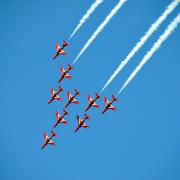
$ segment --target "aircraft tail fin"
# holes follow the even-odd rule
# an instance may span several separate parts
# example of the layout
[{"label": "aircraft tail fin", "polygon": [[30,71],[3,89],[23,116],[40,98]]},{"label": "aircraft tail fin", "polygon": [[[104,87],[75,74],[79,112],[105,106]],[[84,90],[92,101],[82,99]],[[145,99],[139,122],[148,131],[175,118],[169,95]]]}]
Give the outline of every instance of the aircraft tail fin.
[{"label": "aircraft tail fin", "polygon": [[55,46],[57,53],[59,51],[60,47],[57,41]]},{"label": "aircraft tail fin", "polygon": [[56,133],[55,132],[51,130],[52,135],[55,136],[56,136]]},{"label": "aircraft tail fin", "polygon": [[67,116],[68,114],[68,113],[64,108],[63,111]]},{"label": "aircraft tail fin", "polygon": [[74,70],[74,68],[69,64],[68,63],[68,67],[70,70]]},{"label": "aircraft tail fin", "polygon": [[63,91],[63,89],[59,86],[58,85],[59,92]]},{"label": "aircraft tail fin", "polygon": [[66,120],[62,119],[61,123],[64,124],[68,124],[68,122]]},{"label": "aircraft tail fin", "polygon": [[61,74],[64,74],[65,72],[65,70],[61,65],[60,70]]},{"label": "aircraft tail fin", "polygon": [[84,119],[90,119],[90,115],[89,117],[85,112],[84,114]]},{"label": "aircraft tail fin", "polygon": [[97,93],[95,93],[95,94],[98,100],[99,98],[100,100],[100,95]]},{"label": "aircraft tail fin", "polygon": [[63,41],[63,46],[65,47],[70,45],[64,40]]},{"label": "aircraft tail fin", "polygon": [[79,93],[77,89],[74,89],[75,93],[77,93],[78,96],[80,96],[80,91]]},{"label": "aircraft tail fin", "polygon": [[109,103],[105,95],[104,100],[105,104],[107,105]]},{"label": "aircraft tail fin", "polygon": [[118,101],[118,99],[113,95],[112,94],[112,99],[114,99],[114,101]]}]

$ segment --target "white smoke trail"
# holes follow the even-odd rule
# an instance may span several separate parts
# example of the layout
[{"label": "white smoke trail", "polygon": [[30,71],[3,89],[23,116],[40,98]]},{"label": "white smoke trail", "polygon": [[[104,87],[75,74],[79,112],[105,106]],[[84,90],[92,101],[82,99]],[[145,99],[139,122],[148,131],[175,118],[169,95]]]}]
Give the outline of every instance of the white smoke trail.
[{"label": "white smoke trail", "polygon": [[154,44],[152,48],[147,53],[139,64],[131,74],[124,84],[120,90],[117,95],[119,95],[130,82],[147,62],[148,62],[154,53],[160,48],[162,43],[168,38],[178,25],[180,22],[180,14],[178,14],[174,19],[168,26],[165,30],[164,32]]},{"label": "white smoke trail", "polygon": [[103,1],[104,0],[96,0],[87,11],[86,13],[81,19],[79,23],[76,27],[73,32],[70,36],[69,39],[72,38],[79,29],[87,20],[90,16],[96,9]]},{"label": "white smoke trail", "polygon": [[113,80],[120,72],[123,68],[130,60],[138,51],[144,44],[148,39],[158,28],[161,24],[167,17],[176,7],[180,1],[180,0],[174,0],[166,9],[163,13],[154,24],[151,25],[151,26],[145,34],[131,51],[127,56],[120,64],[118,67],[111,76],[106,83],[102,89],[101,92],[105,90],[105,89]]},{"label": "white smoke trail", "polygon": [[111,19],[118,11],[127,0],[119,0],[119,1],[116,5],[111,11],[105,19],[96,30],[89,39],[83,47],[73,62],[73,64],[75,63],[84,52],[93,41],[97,36],[104,28]]}]

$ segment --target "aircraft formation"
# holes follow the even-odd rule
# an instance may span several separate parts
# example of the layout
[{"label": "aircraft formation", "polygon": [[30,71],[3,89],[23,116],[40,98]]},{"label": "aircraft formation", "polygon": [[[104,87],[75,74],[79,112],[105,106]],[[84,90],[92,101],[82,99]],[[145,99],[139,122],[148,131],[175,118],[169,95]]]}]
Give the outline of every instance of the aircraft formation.
[{"label": "aircraft formation", "polygon": [[[61,124],[67,125],[69,123],[63,118],[69,114],[66,109],[72,104],[79,104],[79,101],[75,99],[79,96],[80,96],[80,92],[76,89],[74,89],[74,91],[73,96],[68,90],[67,92],[68,100],[65,106],[62,111],[62,112],[61,116],[57,110],[55,113],[56,117],[56,121],[54,125],[53,124],[53,128],[55,128]],[[76,115],[77,123],[78,123],[77,126],[74,131],[75,133],[79,131],[81,129],[79,128],[84,128],[88,129],[90,127],[86,124],[86,120],[89,120],[90,118],[91,117],[86,114],[88,112],[90,108],[94,107],[95,108],[100,108],[100,106],[95,102],[100,99],[100,95],[97,93],[95,93],[95,97],[94,98],[90,98],[92,97],[88,95],[88,104],[85,110],[84,111],[84,117],[82,118],[81,119],[79,115]],[[53,87],[50,89],[51,93],[51,97],[47,104],[49,104],[53,103],[56,100],[61,101],[62,99],[59,94],[63,92],[63,88],[59,85],[58,84],[58,89],[56,92]],[[59,77],[58,82],[59,83],[64,79],[69,78],[67,79],[71,79],[73,77],[68,73],[72,70],[74,70],[74,69],[69,63],[68,66],[66,70],[62,67],[60,67],[61,76]],[[51,129],[51,134],[49,137],[45,131],[44,134],[44,143],[41,148],[42,149],[43,149],[48,145],[50,145],[55,146],[55,142],[51,140],[56,136],[56,133],[52,130]],[[105,106],[102,112],[103,115],[107,110],[111,109],[110,110],[116,111],[116,108],[112,105],[117,99],[113,94],[112,97],[111,101],[108,101],[108,100],[105,96],[104,99]],[[57,42],[56,45],[56,52],[52,59],[52,60],[56,59],[59,55],[66,55],[66,53],[64,50],[65,47],[69,45],[66,41],[63,41],[62,47],[61,48]]]}]

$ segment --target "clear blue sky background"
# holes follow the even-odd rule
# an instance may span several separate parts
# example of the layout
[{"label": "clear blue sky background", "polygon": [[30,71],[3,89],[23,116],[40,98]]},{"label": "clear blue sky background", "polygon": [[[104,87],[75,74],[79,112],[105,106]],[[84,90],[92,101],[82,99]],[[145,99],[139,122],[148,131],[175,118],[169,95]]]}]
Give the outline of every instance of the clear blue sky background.
[{"label": "clear blue sky background", "polygon": [[[50,97],[50,87],[57,89],[57,81],[60,74],[59,69],[61,65],[67,68],[67,63],[71,63],[87,40],[117,2],[119,0],[107,0],[101,5],[80,30],[70,41],[70,45],[66,50],[69,56],[57,58],[53,63],[51,59],[55,51],[55,43],[68,38],[84,13],[94,1],[90,0],[86,1],[82,0],[54,0],[50,1],[36,0],[8,0],[0,2],[0,49],[1,53],[0,72],[1,86],[0,90],[1,98],[0,104],[1,120],[0,130],[1,134],[0,152],[0,180],[46,180],[51,179],[72,180],[97,180],[102,179],[107,180],[111,179],[136,180],[180,180],[180,79],[180,48],[180,35],[179,26],[175,31],[123,92],[119,97],[119,102],[114,105],[118,108],[117,112],[108,112],[104,115],[100,115],[104,105],[103,96],[110,98],[112,94],[116,94],[126,79],[145,54],[170,22],[178,13],[179,7],[170,15],[158,30],[148,41],[121,73],[103,93],[102,99],[98,102],[102,109],[91,109],[88,114],[92,117],[87,123],[91,129],[81,129],[76,135],[73,131],[77,125],[75,117],[78,113],[82,117],[84,109],[87,105],[87,94],[94,95],[95,91],[99,92],[108,78],[118,65],[126,56],[149,27],[160,15],[171,1],[153,0],[149,1],[139,0],[129,0],[114,17],[75,65],[72,80],[65,80],[61,84],[65,91],[62,95],[63,101],[47,104]],[[67,100],[66,90],[72,91],[76,87],[81,93],[79,99],[80,105],[73,105],[68,108],[69,115],[66,119],[70,124],[66,126],[61,125],[55,129],[57,136],[54,140],[56,144],[55,148],[49,146],[42,151],[40,148],[44,141],[43,136],[43,130],[49,134],[55,121],[55,110],[61,111]]]}]

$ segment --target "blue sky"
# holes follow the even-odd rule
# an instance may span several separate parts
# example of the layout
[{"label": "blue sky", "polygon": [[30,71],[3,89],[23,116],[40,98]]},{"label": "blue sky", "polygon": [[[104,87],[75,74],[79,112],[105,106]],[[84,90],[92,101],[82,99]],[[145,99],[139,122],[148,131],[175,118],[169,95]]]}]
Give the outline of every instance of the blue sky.
[{"label": "blue sky", "polygon": [[[55,102],[49,105],[47,103],[50,97],[50,87],[57,89],[57,81],[60,74],[59,69],[61,65],[66,68],[68,63],[72,63],[74,59],[84,44],[118,1],[116,0],[111,1],[105,0],[77,33],[69,42],[70,46],[66,48],[68,56],[57,58],[53,63],[51,59],[55,51],[55,43],[67,39],[72,32],[82,16],[94,1],[72,0],[35,1],[13,0],[0,1],[0,14],[1,26],[0,31],[1,41],[0,45],[1,53],[0,69],[1,85],[0,91],[1,95],[0,109],[1,109],[0,179],[5,180],[25,180],[54,179],[79,180],[102,179],[107,180],[111,179],[136,180],[180,180],[180,174],[180,120],[179,105],[180,99],[180,85],[179,81],[180,53],[179,49],[180,43],[180,37],[179,26],[174,32],[122,93],[119,97],[119,102],[113,105],[117,106],[118,112],[108,112],[104,115],[100,115],[104,105],[103,96],[110,98],[112,94],[116,94],[130,74],[166,27],[179,11],[179,5],[175,10],[166,20],[112,83],[101,95],[101,99],[98,103],[102,109],[91,109],[88,114],[92,117],[87,123],[91,129],[81,129],[77,134],[73,132],[77,125],[75,117],[78,113],[82,117],[84,110],[87,105],[87,94],[94,96],[94,92],[99,92],[109,77],[115,69],[135,45],[153,22],[160,16],[171,0],[162,1],[158,0],[147,1],[139,0],[129,0],[114,17],[74,66],[74,71],[70,72],[74,79],[62,81],[61,85],[64,89],[62,102]],[[81,96],[77,98],[81,105],[73,105],[68,108],[69,115],[66,119],[70,124],[66,126],[61,125],[55,129],[57,136],[54,140],[57,147],[48,147],[43,150],[39,149],[43,143],[43,130],[49,134],[55,121],[55,110],[61,112],[67,100],[67,90],[72,92],[75,87],[81,92]]]}]

